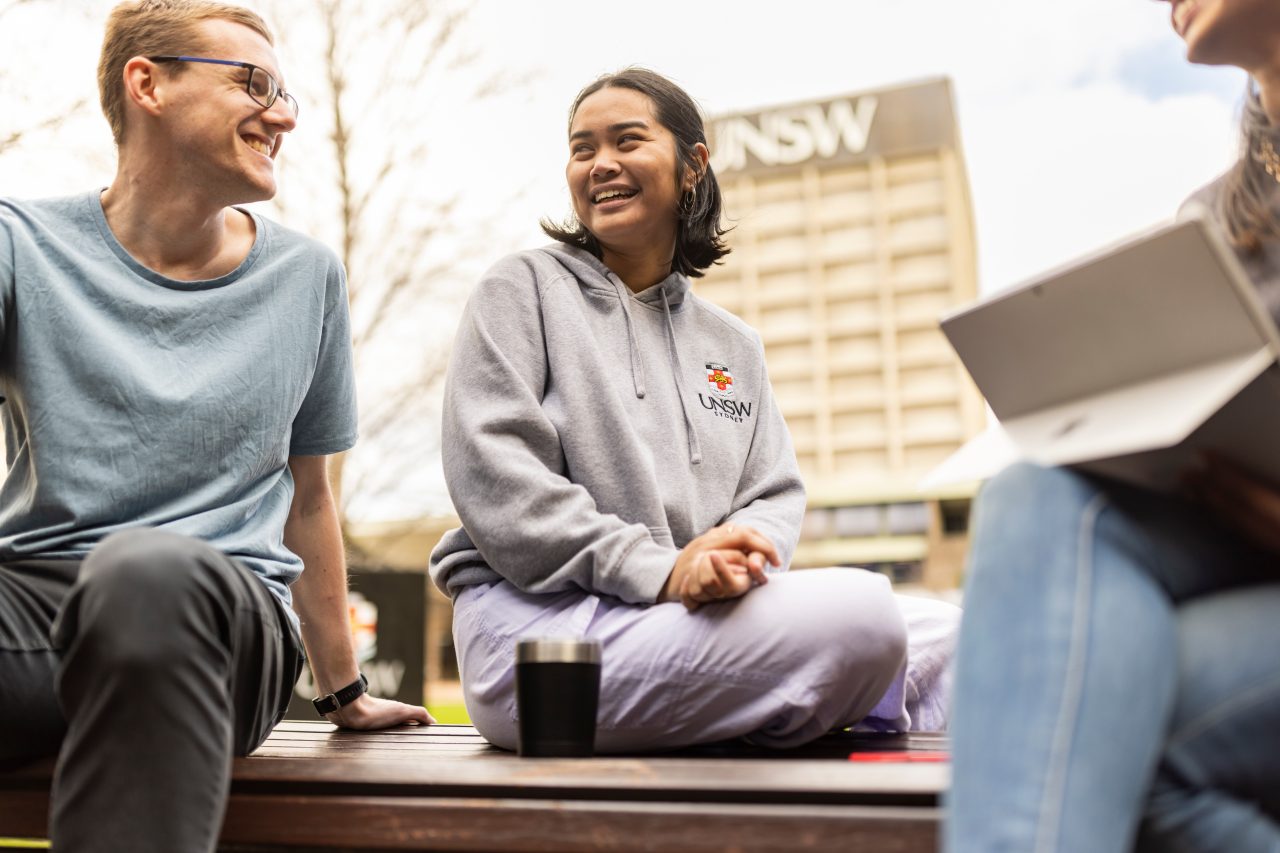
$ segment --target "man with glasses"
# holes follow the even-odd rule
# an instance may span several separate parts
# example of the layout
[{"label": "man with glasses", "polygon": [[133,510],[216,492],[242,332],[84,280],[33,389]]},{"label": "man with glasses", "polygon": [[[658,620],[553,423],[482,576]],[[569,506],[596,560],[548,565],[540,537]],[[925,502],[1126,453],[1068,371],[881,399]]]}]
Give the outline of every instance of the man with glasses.
[{"label": "man with glasses", "polygon": [[267,26],[251,11],[206,0],[137,0],[115,7],[109,19],[99,67],[100,96],[118,148],[118,172],[109,188],[68,198],[23,202],[0,199],[0,387],[8,472],[0,488],[0,763],[59,753],[50,826],[57,850],[213,851],[225,804],[231,756],[255,750],[283,714],[297,674],[303,642],[320,692],[317,709],[339,725],[364,729],[431,720],[424,709],[369,697],[351,645],[341,535],[326,472],[326,457],[355,443],[356,421],[344,271],[332,251],[235,205],[267,199],[275,193],[274,159],[298,118],[298,102],[284,90]]}]

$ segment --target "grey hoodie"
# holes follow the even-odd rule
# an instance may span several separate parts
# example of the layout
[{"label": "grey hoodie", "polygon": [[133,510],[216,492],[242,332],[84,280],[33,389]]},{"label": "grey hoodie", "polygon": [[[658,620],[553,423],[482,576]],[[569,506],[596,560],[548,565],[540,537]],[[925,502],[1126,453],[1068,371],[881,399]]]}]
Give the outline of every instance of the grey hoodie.
[{"label": "grey hoodie", "polygon": [[759,336],[739,319],[692,294],[688,277],[676,273],[635,296],[602,262],[583,250],[556,244],[506,257],[487,272],[469,300],[456,338],[445,392],[443,458],[446,482],[463,526],[448,532],[431,555],[431,576],[451,596],[466,586],[504,578],[524,591],[542,593],[579,589],[636,603],[654,603],[673,567],[680,548],[713,526],[730,521],[754,527],[771,539],[788,566],[797,538],[806,502],[789,433],[772,397]]}]

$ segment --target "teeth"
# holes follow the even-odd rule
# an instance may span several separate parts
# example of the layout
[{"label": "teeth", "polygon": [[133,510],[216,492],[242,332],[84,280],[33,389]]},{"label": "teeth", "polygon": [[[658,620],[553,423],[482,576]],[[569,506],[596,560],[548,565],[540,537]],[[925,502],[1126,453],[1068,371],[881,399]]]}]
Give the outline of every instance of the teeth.
[{"label": "teeth", "polygon": [[608,190],[593,196],[593,202],[598,203],[616,197],[628,197],[633,194],[629,191],[621,190]]},{"label": "teeth", "polygon": [[257,152],[270,157],[270,149],[267,144],[256,138],[246,137],[242,137],[245,141],[247,145]]}]

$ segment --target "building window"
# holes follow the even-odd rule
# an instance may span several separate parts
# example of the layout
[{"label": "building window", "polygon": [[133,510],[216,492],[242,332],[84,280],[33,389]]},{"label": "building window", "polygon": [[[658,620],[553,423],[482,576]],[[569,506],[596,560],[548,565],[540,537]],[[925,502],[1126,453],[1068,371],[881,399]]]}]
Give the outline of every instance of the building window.
[{"label": "building window", "polygon": [[831,538],[833,534],[832,511],[824,508],[810,508],[806,512],[802,522],[800,538],[802,541],[817,540]]},{"label": "building window", "polygon": [[959,499],[941,500],[939,504],[942,522],[942,528],[944,535],[964,535],[968,532],[972,499]]},{"label": "building window", "polygon": [[912,502],[910,503],[897,503],[888,505],[886,513],[886,522],[887,532],[891,535],[913,535],[924,534],[928,529],[929,516],[927,506],[922,502]]},{"label": "building window", "polygon": [[903,584],[920,583],[923,578],[923,564],[919,561],[909,561],[907,562],[887,562],[856,566],[849,566],[853,568],[860,568],[886,575],[893,584]]},{"label": "building window", "polygon": [[835,536],[840,537],[872,537],[882,535],[884,525],[883,520],[884,507],[880,505],[841,506],[833,511]]}]

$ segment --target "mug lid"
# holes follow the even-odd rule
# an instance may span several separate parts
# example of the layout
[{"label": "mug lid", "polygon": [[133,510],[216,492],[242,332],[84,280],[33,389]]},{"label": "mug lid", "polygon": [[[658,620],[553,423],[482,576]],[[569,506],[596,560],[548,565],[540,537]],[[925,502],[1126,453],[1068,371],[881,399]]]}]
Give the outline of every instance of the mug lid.
[{"label": "mug lid", "polygon": [[517,663],[539,662],[548,663],[593,663],[597,664],[601,662],[601,645],[598,641],[572,637],[538,637],[521,639],[517,641],[516,657]]}]

